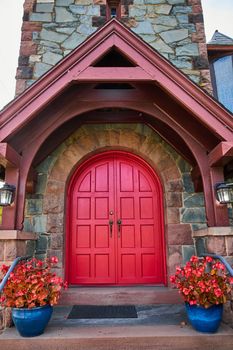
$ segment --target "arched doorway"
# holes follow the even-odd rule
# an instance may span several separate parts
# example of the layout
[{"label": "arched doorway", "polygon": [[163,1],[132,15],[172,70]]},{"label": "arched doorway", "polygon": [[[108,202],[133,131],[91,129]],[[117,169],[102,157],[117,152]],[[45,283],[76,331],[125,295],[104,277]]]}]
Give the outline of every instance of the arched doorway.
[{"label": "arched doorway", "polygon": [[160,180],[150,166],[139,157],[122,151],[109,151],[92,157],[76,169],[69,186],[67,206],[68,212],[67,218],[68,222],[67,229],[68,241],[68,279],[70,284],[88,285],[111,284],[116,285],[143,284],[165,284],[164,243],[162,192]]}]

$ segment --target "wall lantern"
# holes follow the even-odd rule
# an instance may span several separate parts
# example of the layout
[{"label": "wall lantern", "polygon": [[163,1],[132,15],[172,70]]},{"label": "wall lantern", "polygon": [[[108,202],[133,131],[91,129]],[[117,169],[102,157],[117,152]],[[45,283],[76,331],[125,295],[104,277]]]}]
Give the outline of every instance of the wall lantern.
[{"label": "wall lantern", "polygon": [[216,197],[218,201],[222,204],[228,204],[233,203],[233,183],[217,183],[215,186],[216,193]]},{"label": "wall lantern", "polygon": [[9,206],[13,203],[14,199],[15,191],[15,186],[11,185],[5,183],[0,189],[0,206],[6,207],[4,206]]}]

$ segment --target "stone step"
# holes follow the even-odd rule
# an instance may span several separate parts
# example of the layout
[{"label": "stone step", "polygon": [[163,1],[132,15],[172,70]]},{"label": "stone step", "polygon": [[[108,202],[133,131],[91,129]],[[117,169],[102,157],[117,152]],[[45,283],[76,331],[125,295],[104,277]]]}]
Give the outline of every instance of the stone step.
[{"label": "stone step", "polygon": [[0,348],[4,350],[43,350],[114,350],[118,349],[125,350],[165,350],[169,349],[178,350],[232,350],[233,338],[233,330],[225,325],[221,326],[220,330],[215,334],[204,334],[196,332],[188,326],[181,327],[180,325],[163,325],[123,326],[78,326],[74,325],[69,327],[58,327],[48,326],[45,333],[40,336],[32,338],[23,338],[19,336],[14,328],[6,330],[0,337]]},{"label": "stone step", "polygon": [[62,296],[60,300],[60,305],[73,305],[77,304],[90,305],[114,305],[137,304],[151,305],[156,304],[176,304],[183,303],[182,299],[179,294],[177,290],[165,287],[143,286],[135,286],[133,287],[84,287],[70,288],[62,293]]}]

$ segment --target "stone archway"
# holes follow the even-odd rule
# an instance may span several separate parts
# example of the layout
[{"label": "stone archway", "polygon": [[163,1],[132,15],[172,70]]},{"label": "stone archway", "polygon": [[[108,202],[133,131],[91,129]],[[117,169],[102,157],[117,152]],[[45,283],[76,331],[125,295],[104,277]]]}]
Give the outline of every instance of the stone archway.
[{"label": "stone archway", "polygon": [[[184,198],[185,185],[191,187],[189,199],[193,196],[192,182],[186,183],[189,176],[190,179],[190,166],[179,156],[175,150],[162,140],[160,136],[147,126],[143,124],[105,124],[97,125],[92,124],[88,125],[84,125],[76,131],[62,144],[37,168],[38,172],[40,199],[42,206],[41,214],[33,228],[34,231],[41,233],[46,237],[50,254],[55,254],[60,257],[60,261],[64,260],[63,253],[64,249],[65,203],[66,186],[71,175],[78,164],[89,157],[89,156],[108,149],[117,150],[125,150],[133,153],[143,158],[153,167],[160,178],[163,188],[165,223],[165,235],[167,259],[168,273],[171,272],[175,264],[180,264],[184,255],[184,250],[192,251],[193,242],[192,239],[192,219],[190,219],[193,209],[184,209]],[[25,222],[36,220],[31,218],[26,211]],[[205,219],[203,214],[198,225],[203,224]],[[204,204],[202,208],[195,208],[202,213]]]}]

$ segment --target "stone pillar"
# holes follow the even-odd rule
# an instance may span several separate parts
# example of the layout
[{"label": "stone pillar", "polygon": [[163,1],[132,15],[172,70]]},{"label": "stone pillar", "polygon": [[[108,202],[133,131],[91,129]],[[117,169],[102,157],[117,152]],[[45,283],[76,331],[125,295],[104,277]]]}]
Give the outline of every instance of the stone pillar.
[{"label": "stone pillar", "polygon": [[[200,255],[205,252],[206,253],[215,253],[223,256],[228,262],[232,267],[233,263],[233,227],[229,226],[227,227],[211,227],[193,232],[194,241],[196,246],[197,254]],[[230,299],[224,306],[223,321],[228,324],[233,328],[233,291]]]},{"label": "stone pillar", "polygon": [[33,255],[33,249],[29,249],[29,243],[34,242],[37,240],[37,236],[35,233],[29,232],[23,232],[15,230],[0,230],[0,264],[11,264],[16,257],[28,255]]},{"label": "stone pillar", "polygon": [[[5,264],[10,265],[16,257],[29,255],[33,255],[33,244],[37,238],[37,234],[30,232],[22,232],[14,230],[0,230],[0,265]],[[12,323],[11,316],[11,308],[0,308],[0,332],[7,327],[10,327]]]},{"label": "stone pillar", "polygon": [[211,253],[215,253],[221,255],[231,264],[233,264],[233,227],[228,226],[226,227],[210,227],[200,230],[194,231],[193,236],[197,250],[197,254],[200,254],[204,252]]}]

